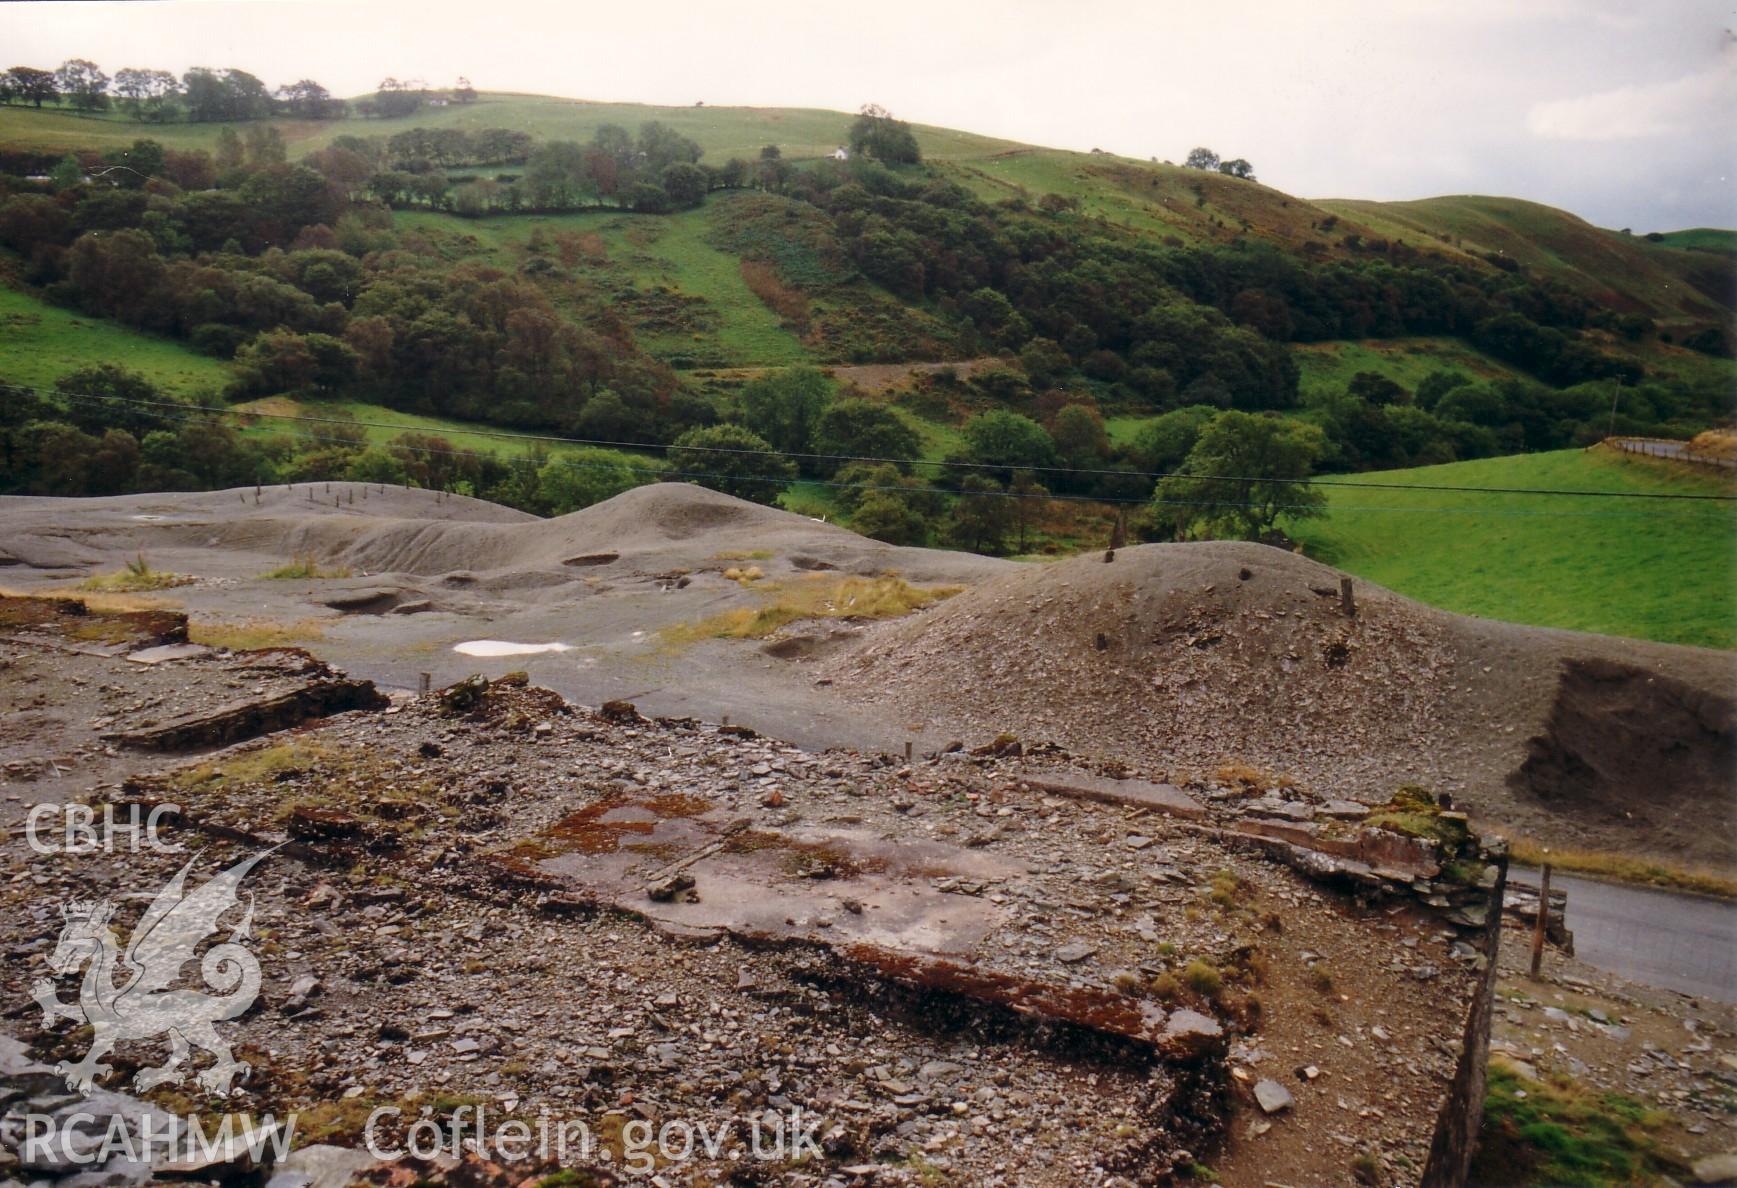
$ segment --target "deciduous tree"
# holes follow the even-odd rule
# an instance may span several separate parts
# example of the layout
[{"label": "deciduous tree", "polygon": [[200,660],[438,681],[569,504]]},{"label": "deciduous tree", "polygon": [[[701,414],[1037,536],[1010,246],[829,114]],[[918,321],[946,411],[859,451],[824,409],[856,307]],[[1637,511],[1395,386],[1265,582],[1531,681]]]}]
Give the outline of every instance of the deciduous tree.
[{"label": "deciduous tree", "polygon": [[178,84],[174,75],[167,71],[145,68],[122,68],[115,73],[112,88],[136,120],[161,119],[168,99],[178,91]]},{"label": "deciduous tree", "polygon": [[766,441],[742,426],[724,424],[689,430],[676,439],[668,455],[671,481],[688,481],[744,499],[767,504],[773,503],[789,482],[796,477],[796,467],[772,451]]},{"label": "deciduous tree", "polygon": [[851,398],[837,401],[827,408],[818,421],[813,440],[814,452],[836,457],[818,460],[815,470],[823,475],[832,474],[849,457],[903,460],[917,457],[921,450],[921,439],[915,430],[887,405],[867,399]]},{"label": "deciduous tree", "polygon": [[1004,494],[1001,484],[983,475],[968,474],[960,482],[958,495],[951,514],[950,532],[953,542],[972,552],[997,553],[1002,552],[1006,536],[1013,526],[1014,516],[1010,498]]},{"label": "deciduous tree", "polygon": [[54,72],[25,66],[14,66],[7,73],[9,90],[17,95],[22,100],[39,109],[44,102],[56,99],[59,95]]},{"label": "deciduous tree", "polygon": [[54,74],[55,85],[65,102],[81,112],[99,110],[107,105],[107,89],[111,79],[93,61],[75,58],[65,61]]},{"label": "deciduous tree", "polygon": [[894,118],[886,109],[872,103],[864,106],[850,128],[849,141],[851,154],[859,156],[865,155],[887,164],[917,164],[921,159],[920,147],[909,124]]},{"label": "deciduous tree", "polygon": [[1300,519],[1321,515],[1326,496],[1306,481],[1327,443],[1319,427],[1290,419],[1227,410],[1207,425],[1182,465],[1185,475],[1161,479],[1156,491],[1157,513],[1174,521],[1179,536],[1201,539],[1221,538],[1258,540],[1270,534],[1281,517]]},{"label": "deciduous tree", "polygon": [[794,367],[768,373],[745,386],[740,397],[743,420],[749,429],[776,449],[791,453],[806,453],[812,449],[814,433],[833,396],[833,383],[824,373],[813,367]]}]

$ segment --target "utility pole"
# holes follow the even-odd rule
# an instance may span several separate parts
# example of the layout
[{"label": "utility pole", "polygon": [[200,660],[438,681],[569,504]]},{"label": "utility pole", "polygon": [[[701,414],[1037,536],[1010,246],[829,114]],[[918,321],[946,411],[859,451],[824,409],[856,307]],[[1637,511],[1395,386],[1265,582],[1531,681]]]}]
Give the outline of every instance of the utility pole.
[{"label": "utility pole", "polygon": [[1607,440],[1614,436],[1614,420],[1617,410],[1618,401],[1622,385],[1621,377],[1616,375],[1613,379],[1613,395],[1609,421],[1607,428]]}]

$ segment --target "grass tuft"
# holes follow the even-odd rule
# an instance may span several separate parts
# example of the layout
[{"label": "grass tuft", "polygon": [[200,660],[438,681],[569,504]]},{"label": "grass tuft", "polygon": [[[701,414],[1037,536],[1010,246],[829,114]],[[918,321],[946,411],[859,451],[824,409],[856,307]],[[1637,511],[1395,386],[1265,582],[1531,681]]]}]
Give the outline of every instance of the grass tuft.
[{"label": "grass tuft", "polygon": [[660,633],[667,643],[681,644],[716,638],[761,639],[792,623],[812,619],[895,619],[959,593],[959,587],[917,588],[896,577],[831,579],[817,575],[787,583],[768,583],[754,587],[769,596],[769,602],[758,608],[740,608],[696,623],[676,625]]},{"label": "grass tuft", "polygon": [[1466,823],[1456,817],[1442,817],[1442,810],[1428,790],[1416,785],[1405,785],[1400,788],[1386,804],[1377,807],[1365,818],[1364,825],[1386,828],[1412,837],[1430,840],[1453,852],[1468,841],[1470,834]]},{"label": "grass tuft", "polygon": [[1216,966],[1199,958],[1190,961],[1183,971],[1183,979],[1191,989],[1205,997],[1212,998],[1219,994],[1223,986],[1222,974]]},{"label": "grass tuft", "polygon": [[268,580],[312,580],[330,578],[346,578],[352,576],[352,571],[347,567],[338,567],[331,569],[322,569],[316,562],[312,554],[296,554],[290,563],[263,574],[262,578]]},{"label": "grass tuft", "polygon": [[323,638],[325,627],[322,621],[313,618],[293,621],[248,620],[241,622],[193,622],[189,624],[189,641],[211,647],[241,651],[293,645]]},{"label": "grass tuft", "polygon": [[1597,1186],[1655,1182],[1661,1175],[1685,1179],[1688,1169],[1661,1148],[1652,1134],[1669,1116],[1623,1094],[1593,1090],[1559,1074],[1537,1082],[1525,1077],[1509,1062],[1498,1056],[1490,1058],[1482,1137],[1470,1181],[1495,1188],[1537,1184]]},{"label": "grass tuft", "polygon": [[257,749],[232,752],[215,759],[177,770],[169,779],[173,786],[185,789],[256,783],[306,770],[331,757],[330,749],[316,742],[300,740],[292,742],[275,744]]},{"label": "grass tuft", "polygon": [[78,590],[102,593],[135,593],[162,590],[190,584],[194,578],[153,569],[141,553],[133,560],[127,562],[123,570],[115,573],[91,576],[78,584]]}]

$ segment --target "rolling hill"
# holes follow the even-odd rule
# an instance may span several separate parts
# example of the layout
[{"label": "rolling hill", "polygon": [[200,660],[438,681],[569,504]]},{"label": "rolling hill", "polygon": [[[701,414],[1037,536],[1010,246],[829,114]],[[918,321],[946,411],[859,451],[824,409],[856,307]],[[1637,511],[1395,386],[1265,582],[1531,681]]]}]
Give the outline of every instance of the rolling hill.
[{"label": "rolling hill", "polygon": [[[766,144],[778,144],[787,157],[801,159],[830,153],[844,141],[852,115],[823,109],[704,106],[678,107],[599,102],[538,95],[484,93],[472,104],[424,108],[410,116],[390,119],[274,120],[294,159],[326,146],[339,136],[388,134],[410,128],[512,128],[542,139],[589,140],[598,128],[608,123],[631,128],[647,120],[658,120],[702,145],[708,161],[720,162],[732,156],[753,157]],[[212,148],[225,125],[220,123],[146,125],[117,114],[78,115],[67,112],[0,106],[0,143],[43,149],[125,146],[140,135],[149,136],[172,148]],[[914,130],[926,156],[951,160],[980,158],[1025,147],[1016,143],[944,128],[916,124]]]},{"label": "rolling hill", "polygon": [[[956,360],[962,372],[989,348],[962,335],[955,312],[868,279],[827,217],[788,195],[741,188],[713,193],[697,208],[649,215],[614,208],[468,218],[427,209],[397,209],[389,218],[404,258],[479,265],[510,276],[559,275],[547,289],[556,307],[582,315],[600,308],[627,329],[632,348],[673,369],[687,386],[728,402],[758,369],[813,363],[845,371],[859,362],[902,374],[910,362]],[[1253,181],[1112,155],[1046,149],[940,128],[913,128],[930,167],[985,198],[1033,205],[1054,194],[1077,204],[1058,219],[1102,230],[1105,243],[1188,245],[1258,242],[1320,262],[1428,254],[1494,275],[1502,261],[1577,289],[1605,308],[1649,313],[1664,326],[1729,321],[1730,232],[1702,228],[1652,238],[1599,229],[1566,212],[1515,199],[1457,196],[1412,202],[1306,201]],[[1737,645],[1729,542],[1737,522],[1704,506],[1614,507],[1599,499],[1550,503],[1548,517],[1501,500],[1335,487],[1328,517],[1295,530],[1311,555],[1445,609],[1534,623],[1725,647]],[[607,122],[630,127],[656,118],[699,144],[708,163],[755,156],[775,143],[788,161],[823,157],[847,136],[850,114],[806,109],[655,107],[491,93],[472,105],[431,108],[398,120],[276,121],[295,159],[347,135],[383,136],[414,127],[516,128],[541,139],[586,139]],[[0,379],[42,386],[89,362],[122,362],[173,391],[219,392],[236,370],[185,345],[52,305],[39,290],[0,289]],[[1457,338],[1416,336],[1289,344],[1304,397],[1376,371],[1411,391],[1430,373],[1451,370],[1481,381],[1522,375],[1511,366]],[[1363,478],[1470,485],[1686,490],[1712,480],[1579,452],[1494,459]],[[211,148],[224,125],[140,125],[127,120],[0,106],[0,145],[44,149],[120,146],[146,135],[178,148]],[[959,423],[985,398],[949,387],[944,392],[876,391],[918,435],[930,460],[960,449]],[[1651,372],[1694,380],[1730,376],[1730,364],[1651,337],[1637,343],[1588,329],[1598,349],[1635,358]],[[362,398],[336,404],[380,424],[375,442],[404,428],[443,433],[464,448],[517,449],[422,407],[391,412]],[[1109,439],[1125,446],[1162,405],[1121,396],[1105,403]],[[838,513],[833,490],[809,478],[786,501],[816,516]],[[754,278],[753,264],[774,257],[801,307],[793,312]],[[1077,525],[1058,516],[1055,539],[1077,547]],[[24,259],[0,251],[0,273],[22,273]],[[275,432],[284,424],[268,418],[251,425],[253,434]],[[274,396],[261,409],[298,409]],[[1044,215],[1017,213],[1039,228]]]},{"label": "rolling hill", "polygon": [[1687,249],[1717,243],[1719,233],[1678,233],[1682,238],[1654,243],[1642,237],[1601,229],[1556,208],[1512,198],[1453,196],[1406,202],[1329,201],[1321,206],[1389,237],[1414,243],[1434,241],[1459,253],[1510,259],[1535,274],[1556,278],[1620,312],[1645,312],[1663,321],[1727,317],[1732,304],[1733,258],[1728,252]]},{"label": "rolling hill", "polygon": [[[1400,243],[1479,268],[1494,268],[1486,256],[1505,257],[1542,276],[1552,277],[1615,309],[1645,313],[1665,324],[1727,319],[1732,303],[1731,232],[1702,229],[1667,234],[1658,242],[1593,226],[1564,211],[1513,198],[1459,196],[1404,202],[1302,199],[1256,182],[1096,151],[1085,153],[1038,147],[930,125],[912,126],[926,159],[984,198],[1036,198],[1052,193],[1077,200],[1083,213],[1132,230],[1192,244],[1254,239],[1313,254],[1364,254],[1372,243]],[[708,163],[755,158],[768,143],[778,145],[786,159],[810,159],[830,153],[847,138],[851,114],[817,109],[695,106],[670,107],[488,92],[471,104],[434,107],[397,119],[276,120],[293,159],[327,146],[340,135],[388,135],[410,128],[513,128],[543,139],[588,140],[604,123],[630,127],[658,119],[701,145]],[[0,105],[0,145],[44,151],[120,147],[143,135],[178,149],[213,148],[224,123],[145,125],[115,114],[85,115]]]}]

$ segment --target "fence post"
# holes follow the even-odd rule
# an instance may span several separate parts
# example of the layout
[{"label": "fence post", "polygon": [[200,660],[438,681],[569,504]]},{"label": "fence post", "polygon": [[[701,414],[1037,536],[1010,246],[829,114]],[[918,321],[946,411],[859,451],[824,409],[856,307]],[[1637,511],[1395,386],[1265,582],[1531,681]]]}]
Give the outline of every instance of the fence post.
[{"label": "fence post", "polygon": [[1545,863],[1542,868],[1539,895],[1539,904],[1536,916],[1532,945],[1530,976],[1535,980],[1539,978],[1544,944],[1550,907],[1550,885],[1552,869],[1550,863]]}]

